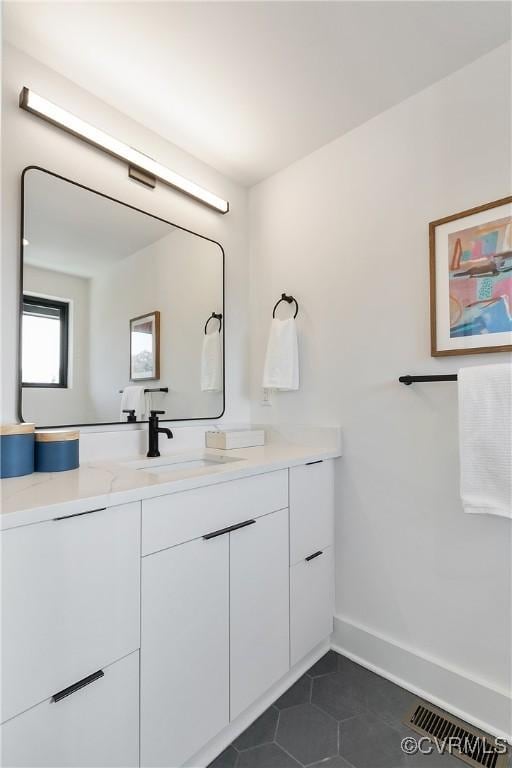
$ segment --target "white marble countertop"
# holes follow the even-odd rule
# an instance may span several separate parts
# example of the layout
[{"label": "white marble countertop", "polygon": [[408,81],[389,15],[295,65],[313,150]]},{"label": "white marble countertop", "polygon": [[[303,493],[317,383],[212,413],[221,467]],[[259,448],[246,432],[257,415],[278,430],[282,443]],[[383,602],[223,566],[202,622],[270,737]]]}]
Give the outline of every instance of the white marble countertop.
[{"label": "white marble countertop", "polygon": [[124,459],[83,463],[79,469],[56,473],[39,473],[0,481],[1,507],[0,530],[48,520],[56,516],[75,514],[79,512],[158,496],[286,468],[312,461],[339,457],[341,453],[341,442],[339,429],[320,430],[324,435],[301,436],[300,442],[286,440],[270,442],[264,446],[226,451],[210,449],[169,453],[154,462],[162,462],[165,458],[182,460],[198,458],[203,453],[242,460],[196,468],[173,469],[168,473],[154,474],[124,466],[125,462],[135,461],[144,457],[128,456]]}]

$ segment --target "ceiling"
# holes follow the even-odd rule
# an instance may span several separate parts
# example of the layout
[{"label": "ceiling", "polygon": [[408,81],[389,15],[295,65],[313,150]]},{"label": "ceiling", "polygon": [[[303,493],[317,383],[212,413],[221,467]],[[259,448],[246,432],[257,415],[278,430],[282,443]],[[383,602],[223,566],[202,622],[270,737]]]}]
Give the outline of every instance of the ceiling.
[{"label": "ceiling", "polygon": [[[506,2],[443,1],[311,2],[38,2],[4,2],[4,38],[126,114],[245,186],[257,182],[502,44],[510,37],[510,4]],[[151,147],[137,148],[150,154]]]},{"label": "ceiling", "polygon": [[24,195],[24,237],[29,242],[24,248],[24,263],[34,266],[86,278],[94,277],[117,261],[139,251],[176,230],[172,225],[39,170],[30,170],[25,174]]}]

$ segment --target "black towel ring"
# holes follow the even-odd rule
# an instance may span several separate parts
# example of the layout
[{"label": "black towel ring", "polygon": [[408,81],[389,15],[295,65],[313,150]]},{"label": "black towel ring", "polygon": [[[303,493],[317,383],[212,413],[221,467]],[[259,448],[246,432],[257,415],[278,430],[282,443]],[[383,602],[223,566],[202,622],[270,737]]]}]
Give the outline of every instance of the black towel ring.
[{"label": "black towel ring", "polygon": [[204,330],[205,335],[207,334],[207,330],[208,324],[212,319],[215,319],[219,321],[219,333],[221,332],[222,328],[222,314],[217,314],[219,313],[212,312],[212,314],[205,323]]},{"label": "black towel ring", "polygon": [[288,304],[295,303],[295,307],[294,320],[298,314],[299,306],[297,300],[293,296],[289,296],[283,293],[280,298],[276,303],[273,309],[272,315],[274,319],[276,310],[280,303],[284,301],[288,303]]}]

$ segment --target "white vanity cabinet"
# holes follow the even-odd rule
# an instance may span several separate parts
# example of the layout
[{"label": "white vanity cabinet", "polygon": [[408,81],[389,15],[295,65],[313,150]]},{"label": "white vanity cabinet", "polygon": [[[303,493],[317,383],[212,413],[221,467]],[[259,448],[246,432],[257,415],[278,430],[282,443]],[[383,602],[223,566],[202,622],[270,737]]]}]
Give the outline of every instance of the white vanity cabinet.
[{"label": "white vanity cabinet", "polygon": [[179,766],[229,723],[229,536],[221,536],[209,541],[202,538],[142,558],[142,634],[141,671],[141,766]]},{"label": "white vanity cabinet", "polygon": [[230,712],[232,720],[256,700],[289,670],[289,601],[288,510],[284,509],[256,519],[256,524],[236,530],[230,534]]},{"label": "white vanity cabinet", "polygon": [[299,661],[322,641],[329,637],[333,630],[334,592],[334,581],[332,545],[321,550],[321,554],[312,553],[312,560],[305,559],[294,565],[290,570],[290,653],[292,666]]},{"label": "white vanity cabinet", "polygon": [[[125,665],[107,674],[105,668],[138,650],[140,642],[140,501],[104,509],[88,510],[69,516],[4,530],[0,537],[2,560],[2,728],[3,765],[123,765],[128,757],[125,748],[115,735],[118,722],[132,722],[138,713],[138,691],[133,680],[138,663],[133,660],[128,673]],[[93,728],[89,735],[100,743],[110,726],[113,734],[99,763],[84,763],[92,751],[81,752],[82,741],[75,739],[77,729],[97,721],[101,711],[104,722],[96,737]],[[115,713],[111,706],[117,699],[115,679],[123,681],[122,708]],[[43,732],[52,734],[51,744],[42,738]],[[87,685],[81,684],[92,675],[98,676]],[[76,740],[76,755],[71,758],[70,751]],[[60,696],[68,688],[67,696]]]},{"label": "white vanity cabinet", "polygon": [[[143,506],[143,542],[156,542],[152,528],[159,526],[160,541],[175,542],[185,535],[198,537],[143,557],[142,576],[141,695],[141,766],[179,766],[199,750],[289,670],[289,556],[287,471],[281,471],[152,500]],[[194,517],[203,506],[202,515]]]},{"label": "white vanity cabinet", "polygon": [[330,635],[333,629],[334,599],[333,548],[334,532],[334,464],[332,460],[314,462],[290,468],[289,473],[290,515],[290,658],[292,666],[323,640]]},{"label": "white vanity cabinet", "polygon": [[83,687],[56,700],[48,699],[2,725],[2,767],[7,768],[106,768],[137,768],[139,759],[138,739],[139,717],[138,695],[139,683],[139,653],[136,651],[126,657],[104,668],[101,676],[97,675]]},{"label": "white vanity cabinet", "polygon": [[292,566],[297,563],[302,561],[312,553],[321,549],[332,545],[334,532],[334,462],[330,460],[310,462],[299,466],[291,467],[289,471],[290,519],[290,561]]},{"label": "white vanity cabinet", "polygon": [[200,765],[213,744],[255,715],[275,684],[293,683],[302,668],[290,669],[329,638],[333,621],[333,582],[334,465],[330,459],[229,480],[100,509],[83,508],[67,518],[56,513],[54,518],[4,529],[0,535],[2,554],[2,768],[158,768],[178,768],[193,759]]}]

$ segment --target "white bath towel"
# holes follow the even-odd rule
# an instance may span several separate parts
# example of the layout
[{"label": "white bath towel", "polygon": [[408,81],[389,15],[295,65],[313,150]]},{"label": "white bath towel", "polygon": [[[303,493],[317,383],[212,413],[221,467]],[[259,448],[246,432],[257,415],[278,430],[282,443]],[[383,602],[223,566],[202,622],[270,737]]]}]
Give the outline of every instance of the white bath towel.
[{"label": "white bath towel", "polygon": [[268,389],[285,390],[299,390],[299,363],[297,329],[295,318],[289,318],[284,320],[273,318],[267,346],[263,377],[263,387]]},{"label": "white bath towel", "polygon": [[203,340],[201,366],[201,391],[220,391],[222,387],[222,359],[221,334],[217,330],[203,335]]},{"label": "white bath towel", "polygon": [[128,413],[123,413],[123,410],[135,410],[136,420],[141,421],[147,417],[146,397],[143,386],[135,385],[129,385],[124,388],[121,399],[120,414],[120,421],[127,421],[128,417]]},{"label": "white bath towel", "polygon": [[460,461],[461,467],[461,496],[465,512],[493,514],[512,518],[512,364],[497,364],[460,369],[458,376]]}]

